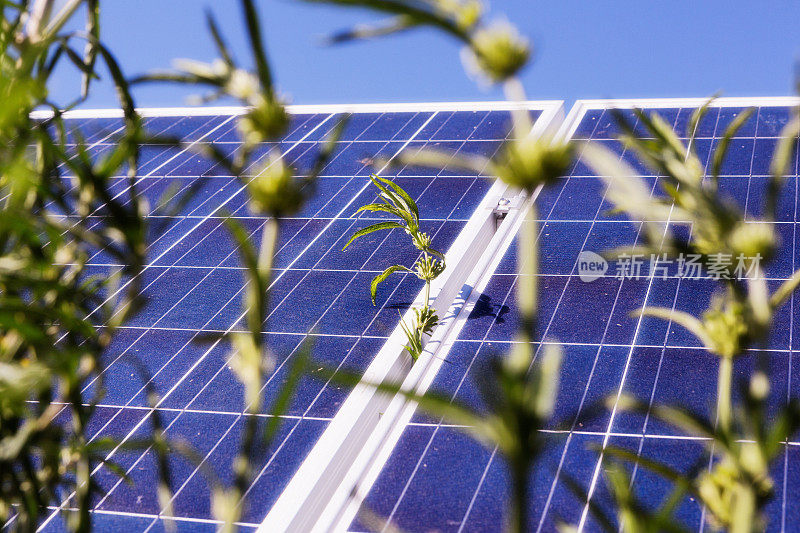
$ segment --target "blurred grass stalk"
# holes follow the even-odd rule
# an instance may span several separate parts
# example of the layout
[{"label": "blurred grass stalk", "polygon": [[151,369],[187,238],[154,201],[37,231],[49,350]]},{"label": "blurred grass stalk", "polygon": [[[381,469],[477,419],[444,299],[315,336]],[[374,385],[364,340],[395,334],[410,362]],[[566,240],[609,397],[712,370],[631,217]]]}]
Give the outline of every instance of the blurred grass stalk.
[{"label": "blurred grass stalk", "polygon": [[342,116],[331,130],[305,178],[298,178],[286,164],[277,142],[262,163],[255,166],[261,155],[253,156],[261,143],[278,141],[286,132],[291,120],[284,104],[278,97],[268,59],[256,8],[252,0],[239,0],[247,39],[255,68],[254,73],[237,65],[213,16],[207,13],[207,25],[220,57],[210,64],[187,60],[175,60],[176,70],[157,72],[137,78],[133,82],[167,82],[210,87],[212,93],[193,99],[199,103],[206,103],[226,96],[240,101],[246,110],[237,120],[237,129],[243,146],[229,157],[213,145],[190,147],[224,167],[244,185],[249,197],[248,207],[252,213],[265,218],[260,245],[254,245],[247,230],[231,214],[224,214],[225,225],[235,242],[245,270],[246,286],[243,306],[246,331],[233,331],[221,336],[231,344],[230,365],[244,388],[243,425],[241,441],[233,462],[233,480],[230,486],[224,486],[213,472],[207,472],[207,478],[212,487],[212,514],[223,523],[221,530],[234,531],[245,509],[247,495],[258,474],[253,465],[268,458],[274,440],[306,368],[311,349],[308,336],[292,358],[285,381],[272,405],[265,405],[263,393],[268,375],[275,370],[276,359],[269,349],[268,338],[262,331],[268,315],[274,263],[283,217],[292,216],[301,210],[309,196],[314,193],[317,178],[332,157],[348,117]]},{"label": "blurred grass stalk", "polygon": [[[573,157],[573,149],[569,143],[533,136],[529,111],[524,108],[525,93],[515,75],[528,63],[531,53],[529,44],[509,22],[500,19],[487,23],[483,20],[484,8],[481,2],[472,0],[433,0],[418,2],[411,0],[310,0],[345,6],[366,8],[390,15],[389,19],[370,27],[363,25],[335,35],[331,42],[370,38],[417,27],[433,27],[463,43],[462,59],[468,72],[483,84],[502,83],[512,106],[512,134],[494,158],[430,150],[400,154],[395,164],[411,164],[436,168],[465,168],[478,173],[487,171],[530,196],[539,188],[554,185],[566,171]],[[545,444],[541,430],[550,422],[557,394],[562,353],[560,345],[553,343],[544,344],[541,360],[535,363],[537,351],[536,339],[538,275],[538,229],[536,207],[532,204],[524,216],[518,243],[519,256],[517,289],[520,318],[514,346],[506,356],[488,362],[477,385],[488,412],[430,392],[422,396],[412,395],[393,384],[380,384],[380,388],[409,395],[423,408],[465,427],[465,431],[490,448],[498,448],[506,461],[512,481],[506,527],[511,531],[523,532],[529,530],[528,503],[531,491],[530,480],[531,469]]]},{"label": "blurred grass stalk", "polygon": [[[105,457],[112,444],[108,439],[91,440],[86,432],[96,405],[104,394],[102,354],[118,328],[139,308],[138,278],[145,261],[145,205],[136,193],[135,179],[139,141],[143,136],[126,81],[114,57],[99,40],[99,3],[94,0],[72,0],[60,3],[42,1],[3,5],[0,35],[0,186],[3,192],[0,222],[0,491],[0,517],[9,529],[34,530],[43,517],[52,513],[48,505],[77,508],[77,512],[66,512],[66,524],[71,530],[84,531],[90,529],[90,500],[97,490],[90,477],[98,463],[116,469]],[[48,82],[55,68],[65,61],[79,71],[83,81],[80,95],[68,108],[85,100],[98,56],[109,72],[125,116],[124,130],[104,158],[93,159],[79,131],[69,141],[61,109],[47,99]],[[101,278],[90,275],[88,259],[102,249],[123,267]],[[127,196],[110,193],[111,180],[127,164],[129,184]],[[84,32],[62,32],[66,24],[84,4],[88,13]],[[31,111],[43,107],[52,110],[51,118],[33,121]],[[75,40],[86,42],[83,56],[72,47]],[[103,218],[103,224],[94,224],[92,216]]]}]

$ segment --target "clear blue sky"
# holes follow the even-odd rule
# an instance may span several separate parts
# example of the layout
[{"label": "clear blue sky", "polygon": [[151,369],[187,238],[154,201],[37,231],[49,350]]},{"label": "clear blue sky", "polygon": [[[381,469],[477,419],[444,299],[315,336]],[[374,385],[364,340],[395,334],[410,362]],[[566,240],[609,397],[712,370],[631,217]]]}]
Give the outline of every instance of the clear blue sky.
[{"label": "clear blue sky", "polygon": [[[800,3],[796,0],[665,0],[494,0],[490,14],[509,18],[530,39],[536,50],[535,60],[525,71],[522,79],[531,99],[549,99],[706,96],[720,90],[727,96],[792,94],[795,63],[800,57]],[[288,0],[262,0],[258,2],[267,38],[269,54],[281,91],[297,104],[334,103],[491,100],[503,97],[496,89],[480,88],[464,73],[459,57],[459,46],[447,37],[426,29],[378,40],[328,47],[320,45],[322,36],[358,23],[377,19],[372,13]],[[130,75],[170,66],[172,58],[212,59],[216,56],[204,24],[204,8],[211,7],[241,62],[248,62],[238,1],[231,0],[103,0],[103,37]],[[187,91],[170,84],[136,90],[138,106],[184,106]],[[75,78],[63,73],[55,79],[51,95],[63,102],[78,87]],[[102,83],[85,107],[109,107],[115,104],[113,89]]]}]

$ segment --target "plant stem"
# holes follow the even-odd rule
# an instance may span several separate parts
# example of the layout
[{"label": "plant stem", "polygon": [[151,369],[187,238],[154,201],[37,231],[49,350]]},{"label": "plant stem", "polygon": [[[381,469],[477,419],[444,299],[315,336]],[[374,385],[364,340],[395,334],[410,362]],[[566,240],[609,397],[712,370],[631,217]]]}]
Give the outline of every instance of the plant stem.
[{"label": "plant stem", "polygon": [[538,298],[537,278],[538,274],[538,246],[537,237],[538,229],[536,221],[537,212],[535,206],[532,205],[525,217],[520,232],[518,255],[518,270],[519,274],[517,290],[518,305],[520,317],[520,326],[519,333],[523,342],[533,342],[535,333]]},{"label": "plant stem", "polygon": [[76,485],[75,494],[78,511],[73,522],[74,530],[79,533],[88,532],[91,527],[90,502],[92,494],[90,481],[91,467],[86,444],[85,428],[87,415],[84,410],[83,401],[79,387],[72,384],[66,394],[72,405],[72,430],[77,439],[76,443],[79,451],[75,466]]},{"label": "plant stem", "polygon": [[255,279],[249,279],[246,304],[247,308],[247,326],[251,333],[258,332],[258,336],[254,338],[256,344],[260,344],[260,332],[262,323],[265,318],[266,308],[269,302],[269,293],[265,291],[269,285],[275,252],[280,228],[277,219],[270,217],[266,222],[262,231],[262,238],[257,261],[256,272],[250,272],[250,276]]},{"label": "plant stem", "polygon": [[[518,331],[519,340],[523,343],[524,350],[514,351],[517,355],[512,357],[510,366],[517,386],[525,382],[535,353],[533,344],[535,336],[538,295],[538,254],[536,210],[532,205],[526,214],[520,231],[518,245],[518,266],[517,295],[520,320]],[[538,429],[519,422],[515,426],[515,437],[522,447],[513,457],[506,457],[511,468],[512,486],[512,497],[509,503],[509,530],[521,533],[527,531],[528,515],[529,477],[533,453],[524,445],[529,442],[531,431]],[[520,389],[517,394],[525,395]]]},{"label": "plant stem", "polygon": [[[427,309],[429,305],[430,293],[430,288],[431,280],[427,278],[425,280],[425,292],[424,305],[424,309]],[[423,258],[426,263],[429,259],[429,256],[426,250],[423,250]]]},{"label": "plant stem", "polygon": [[29,15],[28,28],[28,32],[34,40],[38,40],[43,30],[45,25],[51,16],[54,0],[35,0],[32,6],[30,6],[28,11]]},{"label": "plant stem", "polygon": [[[266,312],[269,294],[268,290],[272,267],[279,234],[280,225],[276,218],[270,217],[266,222],[263,230],[261,246],[259,251],[257,271],[250,274],[258,279],[250,280],[250,292],[247,311],[250,319],[248,325],[255,344],[263,354],[263,340],[260,332],[262,321]],[[245,421],[240,449],[234,463],[235,476],[234,485],[240,509],[242,505],[241,501],[253,478],[253,471],[251,458],[257,443],[256,438],[258,423],[256,415],[261,407],[261,396],[259,392],[256,400],[245,406]],[[263,383],[262,367],[259,365],[259,384]],[[262,295],[261,288],[266,291]]]},{"label": "plant stem", "polygon": [[[259,274],[263,277],[267,277],[271,276],[272,267],[274,260],[274,256],[277,244],[279,231],[279,222],[275,217],[269,217],[266,222],[263,232],[258,264]],[[263,296],[266,299],[268,295]]]},{"label": "plant stem", "polygon": [[719,428],[727,433],[730,429],[731,413],[731,394],[733,363],[733,358],[724,356],[720,358],[719,368],[717,398],[717,423]]},{"label": "plant stem", "polygon": [[[521,138],[527,136],[530,132],[532,128],[531,118],[528,110],[523,107],[514,107],[511,112],[512,116],[514,137]],[[503,90],[507,101],[515,103],[522,103],[527,99],[523,85],[517,77],[511,77],[503,84]]]},{"label": "plant stem", "polygon": [[758,530],[758,523],[756,509],[757,505],[755,496],[751,488],[739,483],[737,483],[734,489],[734,496],[733,513],[730,530],[731,533],[748,533]]},{"label": "plant stem", "polygon": [[85,0],[69,0],[52,19],[48,22],[46,27],[43,31],[41,28],[42,21],[39,22],[39,27],[37,30],[37,38],[47,39],[51,38],[62,29],[82,3]]},{"label": "plant stem", "polygon": [[523,533],[527,531],[528,513],[529,475],[530,464],[527,458],[519,458],[521,459],[512,463],[512,498],[510,504],[509,514],[510,518],[508,526],[508,531],[516,533]]},{"label": "plant stem", "polygon": [[273,89],[272,84],[272,77],[268,62],[267,62],[261,30],[257,12],[252,0],[242,0],[241,4],[247,28],[247,34],[261,84],[264,91],[269,91],[271,97]]}]

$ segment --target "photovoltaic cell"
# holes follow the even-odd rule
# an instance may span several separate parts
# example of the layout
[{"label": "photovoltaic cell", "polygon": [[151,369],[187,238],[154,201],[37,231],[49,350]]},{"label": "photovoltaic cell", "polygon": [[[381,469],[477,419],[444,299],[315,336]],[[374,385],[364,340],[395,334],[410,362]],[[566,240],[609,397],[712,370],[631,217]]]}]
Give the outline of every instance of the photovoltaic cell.
[{"label": "photovoltaic cell", "polygon": [[[223,216],[233,216],[256,241],[266,220],[250,210],[243,184],[215,164],[184,148],[153,144],[143,146],[135,193],[149,204],[148,264],[140,279],[146,302],[142,310],[121,330],[104,356],[103,386],[106,393],[92,421],[94,438],[112,436],[128,444],[151,434],[156,414],[170,439],[183,439],[227,484],[243,427],[243,390],[230,367],[228,346],[202,340],[209,335],[242,329],[243,270],[235,245],[223,225]],[[393,262],[413,263],[416,253],[397,232],[372,234],[340,250],[354,231],[381,218],[381,214],[355,213],[358,206],[377,199],[368,177],[378,163],[394,157],[401,148],[437,147],[492,156],[505,138],[509,120],[508,111],[354,113],[329,161],[302,212],[282,220],[269,315],[262,329],[277,363],[262,392],[269,406],[287,379],[287,369],[304,341],[312,340],[314,359],[329,366],[365,370],[422,286],[413,275],[394,275],[380,287],[377,307],[367,295],[370,278]],[[347,389],[304,376],[270,451],[256,467],[258,478],[248,491],[242,526],[255,527],[262,519],[346,397]],[[413,167],[400,167],[383,173],[404,186],[420,205],[423,226],[437,248],[447,250],[491,184],[490,176],[448,173]],[[92,475],[106,493],[94,500],[94,526],[131,531],[164,529],[156,496],[157,470],[153,452],[119,447],[109,457],[125,470],[133,483],[127,483],[103,466]],[[174,513],[180,527],[194,530],[213,529],[208,481],[193,463],[175,453],[169,457]],[[153,136],[178,138],[187,143],[212,143],[229,155],[240,149],[235,116],[149,117],[145,125]],[[279,141],[284,160],[301,176],[307,173],[337,117],[330,114],[294,114],[288,135]],[[85,138],[98,158],[104,154],[123,125],[120,119],[69,119],[70,139]],[[99,250],[90,260],[92,271],[104,276],[120,267],[106,251]],[[250,175],[267,165],[272,145],[264,144],[257,152],[258,160],[247,170]],[[112,188],[122,199],[131,194],[126,177],[113,178]],[[65,527],[56,510],[42,529],[53,532]],[[148,406],[146,384],[161,396],[155,412]],[[179,205],[166,194],[194,192],[189,201]],[[98,382],[89,385],[86,392],[98,390]],[[64,507],[70,507],[69,494],[64,494]]]},{"label": "photovoltaic cell", "polygon": [[[568,477],[593,490],[592,500],[609,512],[611,499],[600,475],[596,448],[606,441],[688,472],[702,458],[703,442],[682,436],[655,418],[620,412],[597,414],[590,408],[603,398],[623,392],[649,402],[676,404],[702,414],[709,414],[715,394],[718,359],[708,354],[687,331],[675,324],[652,318],[634,319],[628,313],[643,306],[660,306],[698,314],[705,310],[717,285],[710,280],[678,278],[673,268],[666,279],[653,275],[645,264],[639,279],[620,279],[616,275],[619,264],[611,261],[606,276],[585,283],[577,276],[577,255],[582,251],[600,252],[640,241],[641,223],[610,212],[603,185],[581,160],[558,185],[544,190],[536,201],[540,220],[539,342],[560,341],[566,350],[554,420],[567,424],[568,432],[554,427],[544,435],[547,444],[531,474],[530,530],[553,531],[560,521],[578,525],[585,503],[566,486]],[[405,531],[495,531],[502,525],[509,494],[509,470],[496,450],[484,448],[444,421],[416,412],[361,507],[389,520]],[[509,351],[516,326],[516,245],[511,245],[480,297],[430,388],[484,410],[475,382],[485,372],[488,361]],[[747,211],[749,221],[761,215],[770,157],[791,110],[784,107],[761,107],[731,141],[731,153],[722,166],[721,193]],[[777,409],[800,390],[792,376],[793,352],[800,342],[795,319],[796,297],[778,312],[768,343],[771,384],[770,410]],[[781,239],[780,252],[765,270],[771,290],[797,270],[797,161],[787,176],[778,208],[776,229]],[[776,494],[768,508],[771,529],[800,522],[800,510],[793,497],[800,483],[800,442],[789,441],[773,472]],[[644,175],[654,194],[661,194],[658,180],[614,139],[619,131],[609,109],[586,109],[572,137],[606,145]],[[715,106],[698,126],[695,147],[703,164],[741,108]],[[634,488],[647,505],[656,505],[671,492],[669,483],[640,467],[635,473]],[[684,138],[693,108],[654,109]],[[676,515],[691,528],[701,529],[703,508],[694,500],[680,506]],[[735,380],[747,377],[754,368],[754,355],[746,355],[735,362]],[[677,232],[691,230],[675,219],[667,222]],[[357,518],[349,528],[357,532],[370,529]],[[589,514],[585,530],[592,531],[600,527]],[[635,120],[630,110],[621,111]]]}]

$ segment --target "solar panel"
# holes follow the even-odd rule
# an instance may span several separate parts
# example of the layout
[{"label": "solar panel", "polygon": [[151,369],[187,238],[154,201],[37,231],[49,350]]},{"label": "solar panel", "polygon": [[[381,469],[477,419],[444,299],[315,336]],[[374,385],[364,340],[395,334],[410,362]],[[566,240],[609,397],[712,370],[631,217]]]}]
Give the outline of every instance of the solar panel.
[{"label": "solar panel", "polygon": [[[431,387],[480,408],[474,382],[489,358],[507,352],[515,331],[516,235],[520,217],[498,215],[498,202],[504,198],[510,214],[518,213],[525,200],[484,174],[405,166],[385,171],[418,201],[425,229],[448,254],[449,274],[432,292],[445,320],[430,342],[432,357],[413,366],[401,356],[398,316],[419,298],[420,282],[412,276],[395,276],[380,289],[377,308],[370,304],[366,288],[371,277],[393,262],[412,263],[416,255],[400,249],[401,235],[376,233],[340,252],[351,232],[382,217],[355,213],[355,208],[376,198],[366,177],[376,164],[407,150],[432,147],[491,156],[507,132],[508,108],[502,105],[366,106],[355,112],[304,211],[282,221],[270,315],[263,328],[278,362],[263,391],[268,401],[276,395],[303,339],[313,337],[316,360],[363,373],[370,381],[401,380],[420,391]],[[698,313],[706,308],[715,285],[711,280],[679,277],[673,268],[663,277],[642,264],[641,276],[616,276],[622,263],[610,261],[605,276],[584,282],[577,271],[577,255],[638,242],[642,224],[610,212],[602,184],[581,160],[557,186],[544,190],[536,200],[540,217],[540,340],[562,342],[566,353],[556,414],[571,430],[547,429],[547,446],[532,476],[531,518],[538,530],[551,530],[561,521],[596,528],[588,507],[565,486],[567,476],[585,486],[600,508],[612,509],[594,446],[619,445],[686,470],[702,457],[703,442],[681,435],[656,419],[615,410],[599,416],[587,408],[605,396],[628,392],[654,403],[678,403],[702,414],[709,411],[715,392],[717,362],[680,326],[651,318],[634,319],[628,312],[647,304]],[[92,439],[110,435],[129,443],[152,432],[153,416],[133,357],[142,362],[161,398],[157,409],[171,439],[184,439],[198,451],[204,463],[228,481],[243,422],[243,390],[229,366],[227,346],[197,342],[205,334],[242,330],[243,271],[235,246],[222,225],[223,216],[233,215],[255,239],[266,220],[249,212],[244,186],[218,166],[190,150],[154,144],[143,147],[137,189],[151,204],[148,265],[141,277],[148,304],[117,336],[105,357],[105,397],[89,425]],[[352,390],[304,377],[273,447],[258,467],[259,477],[250,488],[241,526],[269,530],[327,526],[362,531],[371,527],[354,517],[360,506],[411,531],[494,529],[502,523],[509,475],[497,451],[481,447],[452,425],[417,412],[406,400],[380,398],[364,389]],[[695,147],[704,165],[727,125],[749,104],[759,108],[731,142],[731,153],[722,168],[720,191],[745,209],[750,221],[761,215],[770,161],[781,127],[789,120],[788,101],[744,100],[719,102],[698,126]],[[162,529],[164,524],[155,493],[157,472],[153,453],[118,448],[111,454],[134,481],[129,485],[103,467],[93,477],[108,493],[94,501],[94,526],[130,530]],[[658,180],[615,140],[618,129],[608,109],[641,106],[656,110],[681,133],[700,101],[578,102],[562,130],[574,138],[604,144],[644,175],[656,195]],[[213,142],[229,155],[239,148],[234,111],[216,114],[152,116],[145,123],[152,133],[179,137],[189,144]],[[175,454],[169,458],[178,527],[194,530],[214,529],[208,484],[196,466]],[[297,108],[287,137],[278,141],[287,163],[304,176],[336,118],[333,108]],[[768,343],[773,386],[769,409],[778,409],[797,388],[792,379],[792,350],[796,349],[795,298],[779,312]],[[796,270],[797,160],[778,203],[776,229],[782,245],[766,272],[771,289]],[[798,512],[790,496],[797,485],[797,442],[785,445],[784,461],[774,467],[776,494],[768,510],[771,525],[792,523]],[[68,139],[85,138],[94,157],[102,157],[122,123],[117,116],[68,119]],[[668,483],[640,468],[633,479],[647,503],[655,505],[669,491]],[[530,104],[539,133],[556,123],[559,104]],[[691,527],[702,527],[704,509],[692,500],[681,505],[676,516]],[[101,249],[91,260],[91,269],[101,276],[120,267]],[[176,212],[169,212],[165,192],[177,189],[196,193]],[[754,366],[753,356],[737,359],[735,373],[747,377]],[[56,508],[42,529],[64,528]],[[112,186],[115,193],[126,194],[127,180],[119,176]],[[265,143],[250,173],[266,160],[271,145]]]},{"label": "solar panel", "polygon": [[[566,350],[555,418],[566,422],[570,430],[547,430],[548,444],[531,475],[533,491],[530,500],[531,529],[552,531],[561,520],[595,531],[598,527],[585,504],[566,486],[567,476],[583,485],[598,505],[611,512],[609,495],[602,480],[597,452],[591,448],[613,443],[650,458],[657,458],[684,472],[702,456],[703,444],[701,440],[676,434],[674,429],[653,418],[617,411],[589,415],[589,407],[602,398],[625,392],[654,403],[677,403],[700,413],[709,413],[715,393],[718,360],[706,352],[691,335],[677,325],[651,318],[633,319],[628,313],[642,306],[663,306],[698,314],[706,309],[715,284],[712,280],[679,278],[673,268],[666,277],[645,265],[638,277],[616,276],[620,262],[609,262],[607,274],[589,282],[580,279],[577,262],[580,251],[600,252],[639,241],[641,224],[610,212],[602,184],[581,160],[559,184],[542,192],[536,200],[540,220],[539,340],[561,342]],[[509,494],[509,473],[497,451],[483,448],[449,423],[415,412],[387,444],[388,451],[375,459],[372,470],[364,475],[347,512],[337,515],[338,527],[362,532],[372,528],[353,516],[360,507],[409,531],[495,530],[502,523]],[[511,230],[464,310],[457,339],[449,350],[441,352],[447,363],[441,364],[431,387],[478,408],[482,407],[474,383],[489,358],[508,351],[516,327],[515,282],[516,248]],[[698,126],[697,152],[706,165],[710,149],[718,144],[725,127],[749,104],[759,109],[733,139],[731,153],[722,168],[721,191],[753,216],[760,216],[770,157],[781,128],[789,116],[788,103],[753,100],[718,103]],[[614,137],[618,132],[609,108],[629,109],[635,105],[657,110],[681,134],[700,101],[578,102],[566,123],[569,136],[607,145],[646,176],[656,195],[657,176],[650,175]],[[770,409],[783,405],[798,388],[792,380],[792,350],[797,348],[795,297],[779,312],[769,340],[769,361],[773,382]],[[780,251],[765,273],[772,289],[796,269],[797,161],[783,191],[777,215]],[[776,494],[767,511],[772,527],[797,521],[797,507],[791,495],[798,489],[798,443],[787,443],[783,460],[774,466]],[[669,483],[643,469],[635,471],[634,486],[647,505],[656,505],[671,490]],[[702,528],[704,508],[695,501],[686,501],[676,515],[691,528]],[[755,357],[745,356],[736,361],[735,374],[740,377],[750,375]]]},{"label": "solar panel", "polygon": [[[161,396],[157,408],[168,438],[186,440],[223,481],[230,481],[231,463],[238,446],[243,419],[243,391],[228,363],[229,350],[224,343],[199,342],[207,334],[242,330],[243,271],[234,243],[223,227],[223,217],[232,216],[256,239],[266,219],[249,211],[244,185],[212,162],[187,149],[152,144],[143,147],[136,189],[151,205],[148,263],[141,276],[146,305],[120,332],[104,356],[106,394],[92,421],[93,439],[112,436],[127,444],[152,433],[154,413],[147,403],[145,383],[132,359],[138,360],[147,369],[148,381]],[[379,289],[378,306],[372,307],[367,290],[370,279],[391,262],[412,263],[417,254],[396,248],[402,237],[394,233],[369,235],[342,252],[341,248],[353,231],[381,217],[354,211],[376,197],[367,177],[377,162],[395,157],[402,150],[436,147],[491,156],[505,139],[509,118],[507,105],[367,107],[355,111],[303,212],[282,220],[269,316],[262,330],[278,362],[263,391],[269,405],[285,382],[287,368],[305,337],[313,337],[315,361],[364,372],[382,349],[400,353],[401,345],[386,341],[396,332],[399,316],[418,296],[422,283],[411,275],[395,275]],[[259,476],[248,492],[241,526],[258,526],[334,418],[350,391],[306,376],[286,415],[272,449],[256,468]],[[447,249],[463,235],[475,211],[486,205],[493,178],[479,173],[457,173],[406,166],[381,173],[405,187],[420,206],[422,226],[439,249]],[[162,529],[163,519],[155,493],[157,470],[153,452],[118,447],[109,455],[131,477],[130,485],[104,467],[96,468],[93,479],[107,492],[94,501],[94,526],[130,530]],[[153,134],[178,137],[189,144],[212,142],[228,154],[238,149],[235,113],[180,115],[174,113],[149,117],[145,125]],[[169,457],[174,511],[179,526],[194,530],[214,527],[208,484],[196,465],[176,454]],[[279,143],[285,160],[301,176],[308,171],[337,117],[334,108],[294,108],[289,132]],[[69,127],[92,143],[93,153],[100,157],[121,125],[119,118],[69,118]],[[530,104],[530,113],[544,125],[552,120],[561,104]],[[163,199],[165,191],[194,191],[194,195],[174,213],[158,209],[175,206]],[[117,267],[101,249],[91,260],[92,269],[102,276]],[[42,529],[51,532],[64,528],[58,510],[71,507],[67,493],[60,508],[55,508]],[[270,145],[265,143],[251,173],[266,160]],[[113,186],[123,195],[128,183],[121,176]]]}]

